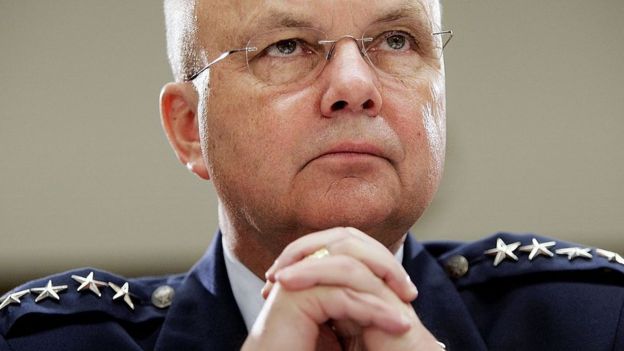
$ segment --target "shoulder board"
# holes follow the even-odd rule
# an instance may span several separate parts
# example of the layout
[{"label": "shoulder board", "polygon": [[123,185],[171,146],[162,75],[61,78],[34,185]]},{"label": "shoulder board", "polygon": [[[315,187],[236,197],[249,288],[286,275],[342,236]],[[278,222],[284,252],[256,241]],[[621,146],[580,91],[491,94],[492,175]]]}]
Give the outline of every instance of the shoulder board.
[{"label": "shoulder board", "polygon": [[424,243],[426,250],[436,257],[441,265],[454,280],[458,287],[464,287],[489,281],[493,279],[504,278],[551,272],[577,272],[581,271],[607,273],[617,281],[621,280],[624,287],[624,257],[616,253],[602,249],[585,246],[533,234],[522,234],[498,233],[478,241],[464,243],[458,242],[428,242]]},{"label": "shoulder board", "polygon": [[67,315],[92,312],[98,312],[106,314],[115,319],[133,323],[140,323],[151,319],[164,317],[178,287],[182,281],[184,275],[178,275],[127,279],[111,273],[91,268],[84,268],[65,272],[29,282],[14,289],[0,297],[0,335],[6,335],[14,324],[20,319],[30,314],[49,315]]}]

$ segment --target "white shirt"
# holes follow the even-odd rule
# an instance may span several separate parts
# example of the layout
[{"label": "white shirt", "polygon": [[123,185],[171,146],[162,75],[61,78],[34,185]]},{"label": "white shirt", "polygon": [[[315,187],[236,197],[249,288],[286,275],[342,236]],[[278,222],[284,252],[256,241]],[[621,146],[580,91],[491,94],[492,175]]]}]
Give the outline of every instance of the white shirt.
[{"label": "white shirt", "polygon": [[[264,304],[264,300],[261,295],[261,290],[264,285],[264,281],[259,278],[244,265],[239,260],[227,247],[222,239],[222,244],[224,255],[227,274],[233,293],[235,299],[246,325],[248,331],[250,331]],[[398,262],[402,262],[403,256],[403,244],[394,256]]]}]

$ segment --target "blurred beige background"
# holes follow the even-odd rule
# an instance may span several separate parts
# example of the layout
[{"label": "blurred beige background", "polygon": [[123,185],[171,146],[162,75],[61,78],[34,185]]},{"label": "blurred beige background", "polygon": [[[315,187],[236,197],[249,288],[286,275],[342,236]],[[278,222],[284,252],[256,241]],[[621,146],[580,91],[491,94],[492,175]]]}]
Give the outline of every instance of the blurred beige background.
[{"label": "blurred beige background", "polygon": [[[217,227],[214,191],[209,183],[198,180],[178,164],[161,131],[157,101],[160,87],[171,78],[166,59],[161,1],[37,0],[0,0],[0,292],[23,280],[78,266],[95,266],[127,275],[150,274],[184,271],[201,256]],[[418,239],[475,239],[497,231],[534,232],[624,252],[623,230],[624,224],[624,119],[624,1],[542,0],[505,1],[497,0],[445,0],[445,27],[454,29],[456,36],[446,50],[448,93],[448,152],[445,178],[436,201],[412,231]]]}]

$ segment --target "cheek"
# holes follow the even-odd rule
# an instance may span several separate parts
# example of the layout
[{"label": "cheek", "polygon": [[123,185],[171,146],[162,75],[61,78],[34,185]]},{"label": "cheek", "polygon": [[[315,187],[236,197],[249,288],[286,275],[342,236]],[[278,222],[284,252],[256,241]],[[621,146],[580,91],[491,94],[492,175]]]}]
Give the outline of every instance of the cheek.
[{"label": "cheek", "polygon": [[218,172],[234,181],[247,178],[246,183],[258,181],[273,183],[275,187],[287,183],[282,179],[293,175],[298,165],[297,160],[302,157],[303,151],[300,144],[306,133],[310,133],[310,129],[305,126],[306,121],[313,120],[309,114],[313,112],[310,108],[313,99],[309,91],[286,94],[275,93],[271,94],[264,93],[255,89],[220,86],[210,97],[210,105],[205,119],[206,123],[204,130],[206,136],[207,156],[213,172]]},{"label": "cheek", "polygon": [[438,164],[442,165],[444,161],[445,148],[446,142],[446,121],[445,117],[446,113],[445,104],[445,96],[443,83],[431,83],[425,88],[429,90],[428,100],[423,107],[423,123],[432,154]]},{"label": "cheek", "polygon": [[232,179],[245,173],[249,167],[253,167],[258,161],[253,159],[262,154],[262,146],[257,147],[256,152],[250,152],[249,144],[253,140],[257,140],[258,130],[259,111],[253,109],[249,99],[238,91],[232,89],[228,86],[221,85],[210,90],[201,100],[203,104],[199,110],[203,112],[200,128],[202,134],[202,146],[205,159],[210,169],[211,177],[216,181],[218,177]]},{"label": "cheek", "polygon": [[385,111],[381,113],[390,116],[394,116],[391,121],[398,132],[405,149],[405,153],[408,163],[416,162],[418,166],[410,165],[418,172],[426,170],[430,173],[438,174],[441,170],[444,158],[445,144],[445,114],[444,87],[442,79],[422,79],[408,86],[403,84],[395,87],[389,87],[386,91],[384,102]]}]

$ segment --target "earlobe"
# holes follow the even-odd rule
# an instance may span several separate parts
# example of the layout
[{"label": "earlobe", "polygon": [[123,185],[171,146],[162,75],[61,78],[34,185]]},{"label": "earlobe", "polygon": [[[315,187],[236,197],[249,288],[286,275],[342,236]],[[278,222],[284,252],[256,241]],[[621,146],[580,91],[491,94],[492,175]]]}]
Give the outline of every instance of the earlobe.
[{"label": "earlobe", "polygon": [[198,97],[196,92],[191,83],[176,83],[167,83],[161,90],[160,101],[161,122],[169,142],[181,163],[185,165],[191,172],[204,179],[209,179],[209,175],[203,157],[201,150],[199,130],[199,124],[197,112]]}]

